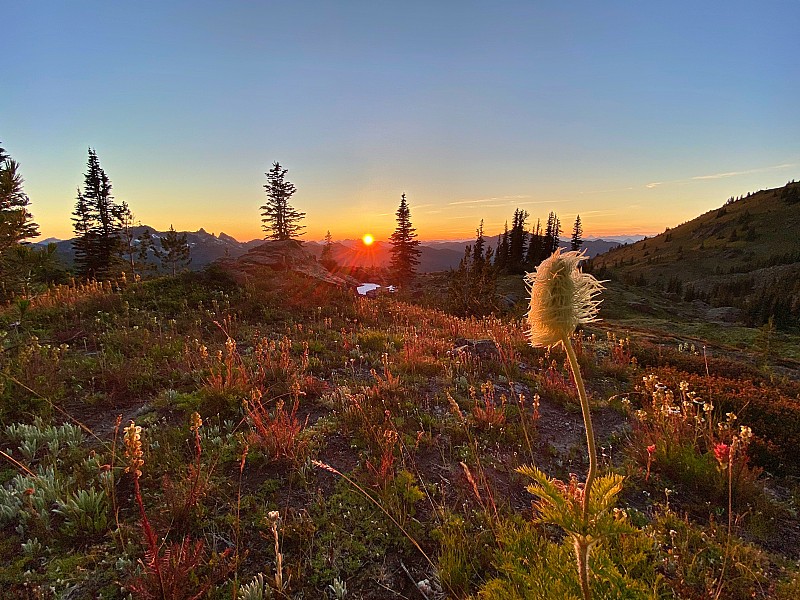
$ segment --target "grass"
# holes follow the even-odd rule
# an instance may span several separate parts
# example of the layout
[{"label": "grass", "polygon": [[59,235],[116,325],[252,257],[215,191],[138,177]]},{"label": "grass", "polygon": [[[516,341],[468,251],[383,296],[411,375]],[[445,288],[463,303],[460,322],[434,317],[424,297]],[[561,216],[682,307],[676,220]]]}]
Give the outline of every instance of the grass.
[{"label": "grass", "polygon": [[[562,352],[531,349],[518,318],[463,319],[397,298],[362,299],[286,274],[242,288],[213,272],[170,278],[60,289],[29,307],[20,324],[16,306],[1,311],[0,396],[0,488],[0,581],[8,597],[78,597],[237,598],[245,585],[266,587],[274,597],[395,597],[512,598],[580,595],[574,566],[564,565],[571,552],[556,531],[534,518],[527,481],[515,469],[531,462],[553,479],[586,469],[585,441],[576,392]],[[795,598],[798,592],[800,545],[796,478],[800,470],[792,459],[800,434],[800,389],[792,374],[791,336],[771,336],[769,350],[759,347],[759,330],[702,327],[670,322],[666,316],[613,312],[618,299],[613,290],[605,303],[612,318],[574,339],[598,433],[600,472],[625,476],[617,506],[634,529],[604,542],[592,553],[594,598]],[[642,379],[651,375],[677,395],[681,381],[714,406],[714,427],[736,411],[739,424],[753,427],[754,440],[737,460],[730,507],[726,475],[712,454],[716,443],[730,442],[737,429],[695,436],[688,412],[681,424],[641,420],[658,408]],[[126,471],[122,429],[132,421],[142,428],[141,478]],[[465,340],[490,340],[489,351],[455,350]]]}]

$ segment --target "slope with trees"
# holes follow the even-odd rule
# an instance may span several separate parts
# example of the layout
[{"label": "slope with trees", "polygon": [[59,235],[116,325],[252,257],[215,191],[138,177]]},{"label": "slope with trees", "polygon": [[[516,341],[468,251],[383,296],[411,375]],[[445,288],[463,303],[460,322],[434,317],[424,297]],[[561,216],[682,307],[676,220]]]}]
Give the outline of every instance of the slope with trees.
[{"label": "slope with trees", "polygon": [[756,326],[764,325],[772,315],[776,326],[783,329],[800,327],[800,246],[797,241],[800,230],[800,212],[794,199],[800,192],[800,183],[791,182],[782,188],[764,190],[735,199],[731,198],[722,206],[651,238],[617,248],[594,258],[590,266],[599,277],[617,279],[623,282],[653,288],[679,296],[686,300],[701,299],[716,307],[733,307],[742,311],[744,323]]}]

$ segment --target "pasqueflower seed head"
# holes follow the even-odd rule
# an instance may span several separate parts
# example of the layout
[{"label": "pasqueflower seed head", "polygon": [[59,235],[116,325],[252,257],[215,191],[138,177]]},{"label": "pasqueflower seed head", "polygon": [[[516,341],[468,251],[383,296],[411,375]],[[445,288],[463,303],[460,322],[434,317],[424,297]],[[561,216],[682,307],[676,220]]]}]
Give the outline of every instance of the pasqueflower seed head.
[{"label": "pasqueflower seed head", "polygon": [[538,266],[535,272],[527,274],[525,279],[530,291],[530,307],[527,317],[529,326],[528,335],[532,346],[547,347],[552,346],[569,337],[578,325],[596,321],[600,301],[594,297],[604,288],[594,276],[581,272],[578,264],[586,258],[586,254],[573,251],[563,253],[559,249]]}]

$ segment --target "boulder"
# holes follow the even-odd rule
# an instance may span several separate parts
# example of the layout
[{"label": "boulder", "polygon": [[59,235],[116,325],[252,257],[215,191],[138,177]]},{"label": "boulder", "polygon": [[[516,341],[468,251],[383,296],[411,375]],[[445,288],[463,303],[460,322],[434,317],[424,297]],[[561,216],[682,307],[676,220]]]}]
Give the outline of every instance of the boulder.
[{"label": "boulder", "polygon": [[453,354],[466,353],[474,355],[482,359],[490,359],[497,358],[499,354],[496,343],[490,339],[472,339],[458,338],[454,340],[454,347],[451,351]]},{"label": "boulder", "polygon": [[271,240],[253,248],[244,254],[236,258],[226,258],[220,259],[215,263],[232,277],[236,281],[241,284],[263,275],[265,269],[272,271],[291,271],[324,283],[340,287],[351,288],[357,287],[358,282],[352,278],[333,274],[320,264],[315,257],[304,249],[301,242],[294,240]]},{"label": "boulder", "polygon": [[709,322],[724,323],[738,323],[744,321],[744,312],[739,308],[728,306],[721,307],[708,308],[705,313],[705,317]]}]

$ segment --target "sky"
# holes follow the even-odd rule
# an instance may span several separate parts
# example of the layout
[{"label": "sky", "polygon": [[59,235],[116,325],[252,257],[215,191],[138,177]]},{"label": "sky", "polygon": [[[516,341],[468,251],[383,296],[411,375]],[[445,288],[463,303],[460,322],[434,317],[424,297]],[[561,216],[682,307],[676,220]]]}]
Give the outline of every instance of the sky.
[{"label": "sky", "polygon": [[139,221],[158,229],[223,231],[243,241],[262,237],[260,206],[265,202],[266,173],[277,160],[298,189],[290,203],[305,214],[306,240],[320,240],[329,229],[334,240],[359,237],[367,231],[384,240],[394,229],[401,194],[406,194],[419,239],[470,239],[483,218],[486,234],[497,234],[517,207],[529,212],[529,225],[555,211],[567,233],[580,213],[585,237],[657,233],[723,204],[727,198],[800,179],[800,49],[798,1],[547,2],[387,1],[307,2],[111,1],[14,2],[3,8],[3,65],[0,69],[0,141],[18,163],[42,237],[72,238],[71,212],[86,169],[88,147],[94,148],[114,187],[115,199],[127,202]]}]

